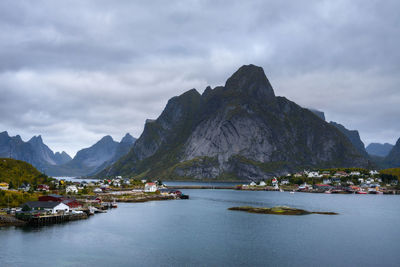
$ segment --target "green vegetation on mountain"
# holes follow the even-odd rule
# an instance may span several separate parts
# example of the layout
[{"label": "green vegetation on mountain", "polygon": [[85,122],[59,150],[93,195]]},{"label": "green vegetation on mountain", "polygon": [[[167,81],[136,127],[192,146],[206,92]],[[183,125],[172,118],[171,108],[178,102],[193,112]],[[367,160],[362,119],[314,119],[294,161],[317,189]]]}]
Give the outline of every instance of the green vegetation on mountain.
[{"label": "green vegetation on mountain", "polygon": [[155,120],[146,122],[145,129],[128,154],[97,176],[118,175],[127,175],[139,178],[185,179],[224,179],[228,177],[234,179],[264,179],[303,168],[366,167],[370,164],[367,158],[358,151],[346,136],[335,127],[316,116],[310,111],[283,97],[276,97],[272,88],[262,68],[252,65],[242,67],[228,79],[225,85],[212,89],[208,87],[202,95],[193,89],[169,100],[162,114]]},{"label": "green vegetation on mountain", "polygon": [[4,182],[9,184],[11,188],[17,188],[24,183],[27,184],[35,185],[49,182],[52,179],[43,174],[30,164],[26,162],[18,160],[7,158],[0,158],[0,182]]},{"label": "green vegetation on mountain", "polygon": [[390,169],[385,169],[380,171],[381,174],[391,175],[397,177],[400,181],[400,168],[388,168]]}]

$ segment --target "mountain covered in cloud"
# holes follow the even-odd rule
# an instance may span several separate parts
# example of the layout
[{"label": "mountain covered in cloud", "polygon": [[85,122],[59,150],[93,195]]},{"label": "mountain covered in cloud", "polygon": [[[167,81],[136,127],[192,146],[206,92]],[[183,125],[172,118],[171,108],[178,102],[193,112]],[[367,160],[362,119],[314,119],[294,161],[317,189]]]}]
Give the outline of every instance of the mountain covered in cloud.
[{"label": "mountain covered in cloud", "polygon": [[122,156],[128,153],[130,149],[136,140],[136,139],[128,133],[122,138],[121,142],[117,142],[109,135],[105,136],[89,148],[85,148],[77,152],[74,158],[65,164],[59,165],[49,169],[48,174],[55,176],[84,176],[93,174],[100,171],[117,160]]},{"label": "mountain covered in cloud", "polygon": [[146,121],[145,129],[128,154],[98,175],[102,176],[107,174],[170,179],[194,178],[199,179],[262,179],[300,169],[318,167],[366,167],[370,164],[368,160],[338,128],[326,122],[308,110],[283,97],[277,97],[262,68],[252,65],[243,66],[228,79],[225,85],[212,89],[208,87],[202,95],[193,89],[170,99],[161,115],[154,121]]},{"label": "mountain covered in cloud", "polygon": [[382,144],[380,143],[371,143],[366,147],[366,151],[367,151],[369,155],[382,157],[386,157],[390,152],[394,146],[394,145],[387,143]]},{"label": "mountain covered in cloud", "polygon": [[27,162],[31,164],[41,171],[46,172],[50,168],[57,165],[62,164],[70,160],[72,158],[65,152],[60,153],[58,152],[54,153],[43,141],[41,136],[35,136],[31,138],[28,142],[24,142],[19,135],[12,137],[11,138],[5,130],[4,132],[0,133],[0,157],[9,157]]}]

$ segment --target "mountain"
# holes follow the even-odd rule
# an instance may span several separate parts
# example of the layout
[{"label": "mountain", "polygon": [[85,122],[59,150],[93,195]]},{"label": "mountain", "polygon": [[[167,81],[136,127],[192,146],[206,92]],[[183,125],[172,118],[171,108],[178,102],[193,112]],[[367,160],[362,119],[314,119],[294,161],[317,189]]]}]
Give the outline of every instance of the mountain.
[{"label": "mountain", "polygon": [[19,135],[14,137],[10,137],[6,131],[1,133],[0,134],[0,157],[10,157],[19,160],[25,161],[33,165],[37,168],[42,171],[46,171],[49,167],[49,166],[61,164],[61,162],[71,158],[64,151],[62,155],[63,161],[46,145],[44,143],[41,136],[35,136],[31,138],[28,142],[24,142]]},{"label": "mountain", "polygon": [[390,152],[394,146],[391,144],[387,143],[383,144],[377,143],[370,143],[366,148],[367,153],[370,155],[382,157],[386,157]]},{"label": "mountain", "polygon": [[309,110],[320,118],[325,121],[325,119],[326,121],[325,116],[324,112],[314,109],[310,109],[309,107]]},{"label": "mountain", "polygon": [[155,120],[147,120],[143,133],[133,146],[129,153],[110,167],[98,174],[99,177],[107,174],[118,175],[132,175],[139,177],[169,179],[264,179],[276,175],[284,174],[290,171],[316,167],[365,167],[370,163],[352,144],[346,136],[335,127],[322,120],[310,111],[283,97],[277,97],[262,68],[252,65],[247,65],[242,67],[229,78],[225,85],[214,88],[207,87],[202,95],[193,89],[170,99],[161,115]]},{"label": "mountain", "polygon": [[136,139],[132,137],[128,132],[122,139],[121,142],[114,141],[112,137],[108,135],[103,137],[103,138],[90,147],[80,150],[73,159],[59,166],[55,166],[49,169],[48,173],[53,176],[84,176],[93,174],[100,171],[117,160],[122,156],[128,153]]},{"label": "mountain", "polygon": [[396,143],[395,145],[387,156],[385,157],[384,162],[385,166],[389,168],[395,168],[400,167],[400,138],[399,138]]},{"label": "mountain", "polygon": [[368,157],[368,153],[366,152],[364,143],[362,142],[358,131],[356,130],[349,130],[342,125],[338,123],[331,121],[330,124],[334,126],[338,129],[346,136],[359,152],[362,155],[366,157]]},{"label": "mountain", "polygon": [[43,183],[47,181],[47,176],[38,171],[35,167],[28,163],[23,161],[7,158],[0,158],[0,182],[13,183],[14,187],[18,187],[24,183],[29,184],[38,184]]},{"label": "mountain", "polygon": [[64,164],[72,160],[72,158],[64,151],[63,150],[60,154],[60,152],[56,152],[54,156],[56,164],[59,165]]}]

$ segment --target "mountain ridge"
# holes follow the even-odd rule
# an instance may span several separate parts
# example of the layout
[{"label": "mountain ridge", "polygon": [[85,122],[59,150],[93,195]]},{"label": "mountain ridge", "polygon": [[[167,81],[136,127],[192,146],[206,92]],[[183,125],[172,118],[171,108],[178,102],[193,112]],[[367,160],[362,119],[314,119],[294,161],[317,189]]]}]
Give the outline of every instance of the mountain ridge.
[{"label": "mountain ridge", "polygon": [[262,68],[252,65],[245,65],[238,69],[227,81],[224,86],[208,87],[201,96],[195,88],[169,100],[164,110],[155,121],[147,121],[143,132],[129,153],[98,175],[133,175],[137,177],[162,177],[168,179],[185,178],[206,179],[264,179],[302,167],[365,166],[369,164],[368,160],[358,152],[345,135],[335,127],[322,120],[310,111],[283,97],[276,97],[272,87]]}]

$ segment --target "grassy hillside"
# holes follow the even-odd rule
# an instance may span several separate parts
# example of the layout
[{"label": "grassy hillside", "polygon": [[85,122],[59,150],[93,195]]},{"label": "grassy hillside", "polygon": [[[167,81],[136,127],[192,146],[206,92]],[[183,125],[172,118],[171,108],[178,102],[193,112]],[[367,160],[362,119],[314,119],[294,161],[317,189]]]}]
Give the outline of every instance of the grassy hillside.
[{"label": "grassy hillside", "polygon": [[17,188],[24,183],[28,183],[34,185],[45,183],[50,179],[45,175],[40,172],[34,167],[30,164],[23,161],[7,158],[0,158],[0,182],[5,182],[10,184],[10,187]]},{"label": "grassy hillside", "polygon": [[380,171],[380,173],[389,175],[396,176],[400,181],[400,168],[392,168],[388,169],[385,169]]}]

